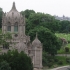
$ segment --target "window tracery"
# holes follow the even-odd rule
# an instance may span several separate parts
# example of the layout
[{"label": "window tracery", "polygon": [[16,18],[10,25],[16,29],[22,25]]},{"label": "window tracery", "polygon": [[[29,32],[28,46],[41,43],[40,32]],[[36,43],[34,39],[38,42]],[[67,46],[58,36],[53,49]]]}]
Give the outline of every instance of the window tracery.
[{"label": "window tracery", "polygon": [[11,31],[11,24],[12,23],[8,22],[7,27],[7,31]]},{"label": "window tracery", "polygon": [[17,21],[14,25],[14,32],[18,32],[18,24]]}]

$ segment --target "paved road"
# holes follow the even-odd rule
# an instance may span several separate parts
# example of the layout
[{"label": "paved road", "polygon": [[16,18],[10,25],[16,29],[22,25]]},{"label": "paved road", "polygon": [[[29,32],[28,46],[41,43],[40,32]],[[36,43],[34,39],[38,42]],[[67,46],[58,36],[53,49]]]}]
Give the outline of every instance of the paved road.
[{"label": "paved road", "polygon": [[61,66],[63,67],[58,67],[50,70],[70,70],[70,66]]},{"label": "paved road", "polygon": [[42,69],[45,70],[70,70],[70,66],[68,65],[69,66],[64,66],[51,69]]},{"label": "paved road", "polygon": [[66,67],[64,68],[56,69],[59,70],[70,70],[70,68]]}]

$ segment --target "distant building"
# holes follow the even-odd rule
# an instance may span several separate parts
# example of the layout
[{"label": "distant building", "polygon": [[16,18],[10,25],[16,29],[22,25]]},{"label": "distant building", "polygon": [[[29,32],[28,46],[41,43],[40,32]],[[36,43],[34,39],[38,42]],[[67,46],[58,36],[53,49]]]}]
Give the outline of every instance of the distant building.
[{"label": "distant building", "polygon": [[9,47],[9,49],[2,48],[2,53],[4,53],[8,51],[10,48],[10,50],[17,49],[18,51],[19,52],[24,51],[27,55],[31,57],[33,64],[34,68],[38,69],[38,70],[42,68],[42,45],[37,36],[37,33],[35,39],[31,44],[30,40],[30,36],[26,36],[25,31],[25,24],[26,26],[25,20],[25,16],[22,16],[22,14],[20,14],[17,10],[15,6],[15,4],[14,2],[12,8],[8,13],[4,13],[3,15],[2,22],[2,31],[4,34],[8,32],[12,33],[12,38],[14,39],[10,40],[14,43],[10,44],[12,47]]},{"label": "distant building", "polygon": [[65,17],[64,15],[61,17],[55,15],[55,17],[54,15],[55,19],[62,21],[65,20],[70,21],[70,17]]}]

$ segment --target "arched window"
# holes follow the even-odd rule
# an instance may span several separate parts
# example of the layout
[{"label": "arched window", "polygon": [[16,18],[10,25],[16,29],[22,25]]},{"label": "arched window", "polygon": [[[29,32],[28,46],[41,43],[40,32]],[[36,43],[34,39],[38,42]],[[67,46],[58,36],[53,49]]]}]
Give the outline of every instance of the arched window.
[{"label": "arched window", "polygon": [[7,31],[11,31],[11,24],[12,23],[8,22],[7,27]]},{"label": "arched window", "polygon": [[14,25],[14,32],[18,32],[18,24],[17,21]]},{"label": "arched window", "polygon": [[9,43],[5,43],[4,45],[3,43],[3,49],[9,49]]}]

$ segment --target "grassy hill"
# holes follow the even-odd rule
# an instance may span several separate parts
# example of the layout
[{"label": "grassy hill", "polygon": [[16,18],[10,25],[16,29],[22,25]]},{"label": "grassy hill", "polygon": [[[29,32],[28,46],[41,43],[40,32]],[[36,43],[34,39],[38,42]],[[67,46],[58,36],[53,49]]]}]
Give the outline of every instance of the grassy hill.
[{"label": "grassy hill", "polygon": [[62,38],[66,39],[68,42],[67,47],[69,47],[70,49],[70,34],[62,33],[55,33],[56,36]]},{"label": "grassy hill", "polygon": [[70,34],[62,33],[55,33],[56,36],[62,38],[64,38],[68,41],[70,41]]},{"label": "grassy hill", "polygon": [[[64,47],[69,47],[70,49],[70,34],[62,33],[55,33],[56,36],[62,38],[66,39],[68,42],[68,44]],[[64,49],[61,49],[57,52],[60,53],[65,53]],[[69,52],[70,54],[70,51]]]}]

